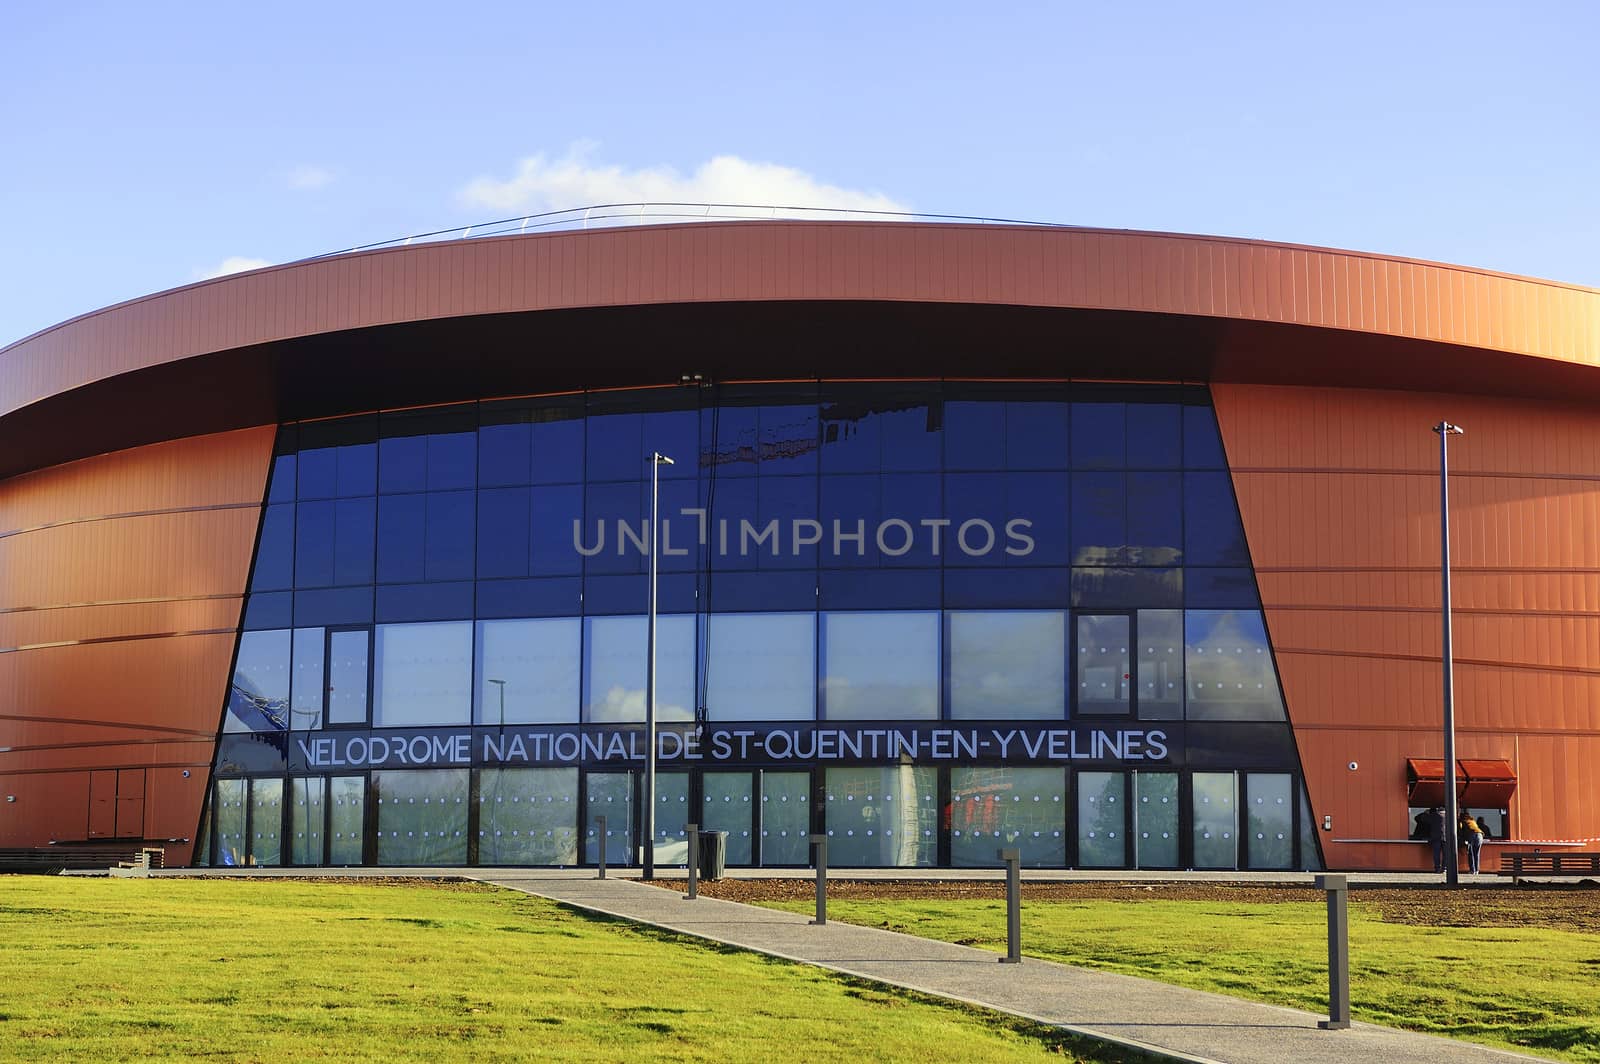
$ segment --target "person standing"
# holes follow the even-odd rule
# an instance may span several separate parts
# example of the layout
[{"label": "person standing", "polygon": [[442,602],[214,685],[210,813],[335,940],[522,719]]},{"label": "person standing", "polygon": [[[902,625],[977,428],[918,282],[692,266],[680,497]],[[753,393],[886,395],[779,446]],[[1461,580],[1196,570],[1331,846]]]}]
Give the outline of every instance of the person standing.
[{"label": "person standing", "polygon": [[1478,874],[1480,870],[1480,857],[1483,838],[1483,833],[1477,822],[1467,811],[1463,809],[1458,822],[1458,831],[1467,848],[1470,874]]},{"label": "person standing", "polygon": [[1431,807],[1426,814],[1426,835],[1431,847],[1435,873],[1442,873],[1444,869],[1444,819],[1441,807]]}]

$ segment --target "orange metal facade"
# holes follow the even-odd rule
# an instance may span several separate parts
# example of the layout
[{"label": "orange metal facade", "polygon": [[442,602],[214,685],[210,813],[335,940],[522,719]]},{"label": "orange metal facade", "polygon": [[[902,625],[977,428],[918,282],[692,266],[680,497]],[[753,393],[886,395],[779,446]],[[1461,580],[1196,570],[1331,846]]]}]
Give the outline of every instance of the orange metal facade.
[{"label": "orange metal facade", "polygon": [[[24,469],[20,445],[51,434],[56,461],[156,437],[147,422],[118,442],[116,420],[141,395],[180,395],[205,417],[171,435],[232,429],[97,455],[0,480],[0,795],[0,846],[107,837],[185,838],[194,831],[223,699],[273,438],[279,352],[298,342],[323,342],[311,359],[341,386],[384,363],[389,338],[431,322],[462,328],[487,316],[681,304],[755,306],[758,314],[824,303],[1017,309],[1070,308],[1096,313],[1096,328],[1154,329],[1158,341],[1086,355],[1063,338],[1057,376],[1174,377],[1173,366],[1212,389],[1317,821],[1331,867],[1418,866],[1424,856],[1405,837],[1405,759],[1440,756],[1437,420],[1467,427],[1452,446],[1459,757],[1509,760],[1519,775],[1510,821],[1518,838],[1600,836],[1600,551],[1600,419],[1591,400],[1600,396],[1600,291],[1368,254],[1204,237],[1036,227],[750,222],[592,231],[424,245],[318,260],[205,282],[97,311],[0,349],[0,461]],[[601,349],[561,353],[611,384],[638,384],[638,362]],[[760,363],[761,336],[736,335],[752,377],[806,376],[806,368]],[[543,350],[518,351],[515,372],[535,390],[552,357]],[[1005,376],[1005,362],[977,349],[964,376]],[[211,376],[219,365],[250,360],[249,388]],[[1182,350],[1159,370],[1141,359],[1171,336]],[[364,366],[342,367],[343,345],[364,346]],[[1439,395],[1402,390],[1424,379],[1445,382]]]},{"label": "orange metal facade", "polygon": [[1215,384],[1214,398],[1314,810],[1334,819],[1322,838],[1330,867],[1422,867],[1422,847],[1383,842],[1407,836],[1405,760],[1443,755],[1438,445],[1430,426],[1447,419],[1467,429],[1450,447],[1458,757],[1508,759],[1517,771],[1518,787],[1510,806],[1513,836],[1524,839],[1576,839],[1600,835],[1600,627],[1600,420],[1588,406],[1446,394]]},{"label": "orange metal facade", "polygon": [[0,805],[0,847],[117,838],[172,840],[168,860],[186,863],[212,756],[275,429],[268,427],[187,439],[87,459],[0,482],[0,793],[15,799]]}]

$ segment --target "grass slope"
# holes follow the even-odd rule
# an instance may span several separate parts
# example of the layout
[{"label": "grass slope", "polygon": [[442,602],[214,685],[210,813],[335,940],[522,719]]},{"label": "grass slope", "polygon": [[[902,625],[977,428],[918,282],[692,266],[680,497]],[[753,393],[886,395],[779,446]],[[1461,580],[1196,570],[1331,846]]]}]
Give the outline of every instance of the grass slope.
[{"label": "grass slope", "polygon": [[[1455,1037],[1574,1061],[1600,1062],[1600,938],[1574,931],[1521,927],[1434,927],[1389,923],[1358,903],[1351,905],[1352,1010],[1358,1020]],[[1024,949],[1028,955],[1320,1012],[1327,1008],[1326,911],[1322,903],[1244,903],[1165,901],[1028,902],[1024,895]],[[829,902],[829,918],[1004,951],[1004,902],[981,900],[840,900]],[[774,903],[792,911],[809,911],[805,902]]]},{"label": "grass slope", "polygon": [[812,969],[590,918],[511,891],[410,886],[183,880],[108,880],[0,876],[0,1060],[199,1058],[252,1061],[337,1060],[785,1061],[1127,1059],[1036,1025],[877,988]]}]

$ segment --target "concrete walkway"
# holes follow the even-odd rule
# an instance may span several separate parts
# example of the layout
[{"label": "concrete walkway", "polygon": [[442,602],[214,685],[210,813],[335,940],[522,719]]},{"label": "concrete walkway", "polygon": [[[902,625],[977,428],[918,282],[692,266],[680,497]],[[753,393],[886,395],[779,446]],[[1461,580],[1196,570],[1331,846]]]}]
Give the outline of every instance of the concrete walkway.
[{"label": "concrete walkway", "polygon": [[1381,1061],[1396,1064],[1455,1064],[1538,1059],[1452,1040],[1363,1024],[1344,1031],[1322,1031],[1315,1025],[1322,1016],[1120,975],[1092,971],[1030,958],[1018,965],[1001,965],[993,952],[831,921],[824,927],[810,926],[808,916],[706,898],[688,901],[680,893],[618,878],[597,879],[561,871],[462,869],[473,878],[598,913],[1013,1014],[1179,1060],[1256,1064],[1347,1064],[1354,1061]]}]

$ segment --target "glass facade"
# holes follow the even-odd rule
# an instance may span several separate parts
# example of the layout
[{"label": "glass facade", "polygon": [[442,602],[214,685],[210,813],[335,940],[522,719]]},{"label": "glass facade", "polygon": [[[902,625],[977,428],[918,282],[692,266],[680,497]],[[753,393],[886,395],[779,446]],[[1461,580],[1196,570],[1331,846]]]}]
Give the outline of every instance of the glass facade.
[{"label": "glass facade", "polygon": [[[653,798],[656,861],[686,859],[685,822],[727,832],[731,865],[806,865],[809,833],[826,832],[835,865],[994,865],[999,846],[1019,846],[1032,867],[1295,867],[1314,857],[1296,758],[1233,491],[1206,389],[1190,386],[918,382],[715,385],[490,401],[281,427],[219,747],[205,849],[215,863],[572,865],[595,863],[603,840],[610,863],[638,863],[644,834],[643,727],[649,688],[646,572],[653,541],[661,563],[654,684],[662,766]],[[660,469],[658,527],[651,529],[650,452],[676,459]]]}]

